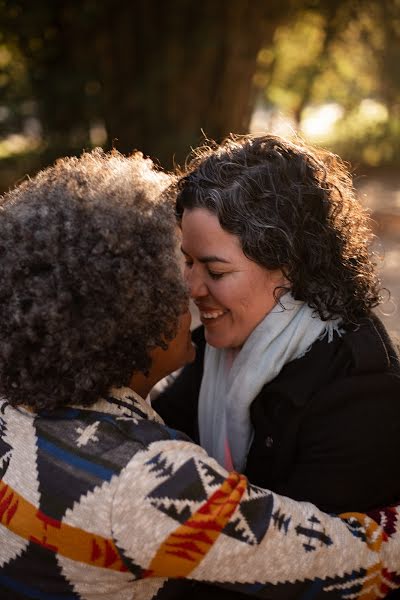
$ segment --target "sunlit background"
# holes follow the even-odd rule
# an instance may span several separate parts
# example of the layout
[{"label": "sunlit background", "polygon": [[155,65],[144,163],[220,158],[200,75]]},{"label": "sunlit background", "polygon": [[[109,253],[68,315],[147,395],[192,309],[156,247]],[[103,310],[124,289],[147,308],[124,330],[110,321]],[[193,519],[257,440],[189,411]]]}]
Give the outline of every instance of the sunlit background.
[{"label": "sunlit background", "polygon": [[183,161],[189,150],[207,136],[218,141],[228,133],[273,132],[290,137],[296,134],[311,142],[328,147],[350,163],[359,197],[370,210],[377,236],[376,250],[381,254],[383,282],[391,293],[380,310],[391,331],[400,332],[400,172],[400,0],[205,0],[201,3],[189,0],[121,2],[87,0],[58,2],[17,0],[0,0],[0,187],[3,191],[64,154],[79,154],[83,149],[98,146],[129,152],[136,148],[155,158],[166,168]]}]

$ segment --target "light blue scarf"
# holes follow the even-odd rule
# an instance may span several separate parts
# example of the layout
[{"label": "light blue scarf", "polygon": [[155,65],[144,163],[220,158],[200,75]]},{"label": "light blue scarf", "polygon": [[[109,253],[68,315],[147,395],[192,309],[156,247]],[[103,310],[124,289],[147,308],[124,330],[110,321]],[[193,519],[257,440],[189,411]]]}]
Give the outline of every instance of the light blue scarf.
[{"label": "light blue scarf", "polygon": [[250,405],[265,384],[273,380],[287,363],[305,354],[316,340],[327,335],[328,342],[332,341],[334,334],[342,335],[340,320],[322,321],[306,303],[294,300],[289,292],[280,298],[281,306],[277,304],[255,328],[234,359],[229,369],[229,350],[214,348],[206,344],[204,371],[199,398],[199,421],[200,443],[224,468],[242,471],[245,467],[247,456],[253,437],[253,430],[250,419]]}]

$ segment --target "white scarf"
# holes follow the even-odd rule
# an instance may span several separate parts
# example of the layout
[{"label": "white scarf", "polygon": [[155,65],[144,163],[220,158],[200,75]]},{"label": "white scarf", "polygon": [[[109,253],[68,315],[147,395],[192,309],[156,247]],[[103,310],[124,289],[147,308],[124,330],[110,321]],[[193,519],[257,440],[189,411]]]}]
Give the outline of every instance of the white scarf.
[{"label": "white scarf", "polygon": [[199,398],[199,421],[200,443],[219,463],[229,469],[244,470],[248,453],[253,437],[253,430],[250,419],[250,405],[265,384],[273,380],[287,363],[304,355],[315,341],[327,335],[328,342],[332,341],[334,333],[342,334],[339,320],[323,321],[306,303],[294,300],[289,292],[280,298],[280,303],[273,308],[252,332],[235,358],[229,370],[229,350],[213,348],[207,344],[205,354],[204,369]]}]

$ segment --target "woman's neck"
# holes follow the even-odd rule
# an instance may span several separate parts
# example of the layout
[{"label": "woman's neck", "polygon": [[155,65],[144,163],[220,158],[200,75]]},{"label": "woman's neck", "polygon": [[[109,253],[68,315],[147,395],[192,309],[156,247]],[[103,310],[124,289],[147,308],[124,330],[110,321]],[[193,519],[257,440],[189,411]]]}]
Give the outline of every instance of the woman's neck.
[{"label": "woman's neck", "polygon": [[158,378],[157,378],[150,372],[147,377],[143,372],[136,372],[132,375],[129,386],[132,389],[144,399],[148,396],[153,386],[158,382]]}]

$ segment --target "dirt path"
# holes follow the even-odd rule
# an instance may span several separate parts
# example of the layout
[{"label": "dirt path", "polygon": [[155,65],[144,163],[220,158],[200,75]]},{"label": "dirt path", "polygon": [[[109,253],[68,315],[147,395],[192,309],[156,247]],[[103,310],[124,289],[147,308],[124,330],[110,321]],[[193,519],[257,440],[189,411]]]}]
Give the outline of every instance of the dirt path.
[{"label": "dirt path", "polygon": [[377,249],[382,256],[381,274],[383,285],[390,291],[391,297],[376,309],[377,314],[381,317],[390,331],[400,337],[400,173],[390,173],[361,179],[356,186],[361,200],[372,212],[372,216],[375,223],[375,232],[378,237],[377,244]]}]

